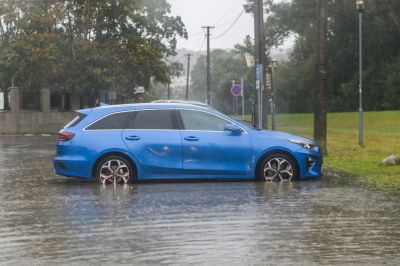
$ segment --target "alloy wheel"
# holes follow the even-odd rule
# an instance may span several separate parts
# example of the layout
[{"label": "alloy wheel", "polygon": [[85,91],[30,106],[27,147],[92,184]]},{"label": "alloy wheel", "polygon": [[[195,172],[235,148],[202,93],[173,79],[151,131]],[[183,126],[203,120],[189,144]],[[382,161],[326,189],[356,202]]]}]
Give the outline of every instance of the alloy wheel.
[{"label": "alloy wheel", "polygon": [[279,178],[281,182],[289,182],[291,181],[294,174],[293,169],[293,168],[290,162],[284,158],[278,157],[274,157],[267,161],[264,167],[263,171],[263,175],[266,181],[271,181],[271,182],[278,178]]},{"label": "alloy wheel", "polygon": [[100,182],[103,184],[127,184],[129,181],[130,177],[130,173],[129,168],[123,161],[116,159],[111,159],[109,160],[108,160],[101,166],[99,176]]}]

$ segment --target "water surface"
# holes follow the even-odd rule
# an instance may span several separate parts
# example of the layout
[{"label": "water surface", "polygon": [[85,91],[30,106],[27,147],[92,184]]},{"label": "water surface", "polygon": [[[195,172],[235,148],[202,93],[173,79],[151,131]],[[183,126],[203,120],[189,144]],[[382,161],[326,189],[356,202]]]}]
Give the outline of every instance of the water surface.
[{"label": "water surface", "polygon": [[68,264],[76,265],[89,264],[136,264],[223,265],[264,265],[269,264],[306,265],[315,264],[400,265],[400,199],[340,176],[328,176],[314,181],[289,183],[237,182],[197,182],[145,183],[126,186],[105,186],[58,176],[53,173],[51,162],[54,152],[54,137],[14,137],[0,137],[0,264],[29,265]]}]

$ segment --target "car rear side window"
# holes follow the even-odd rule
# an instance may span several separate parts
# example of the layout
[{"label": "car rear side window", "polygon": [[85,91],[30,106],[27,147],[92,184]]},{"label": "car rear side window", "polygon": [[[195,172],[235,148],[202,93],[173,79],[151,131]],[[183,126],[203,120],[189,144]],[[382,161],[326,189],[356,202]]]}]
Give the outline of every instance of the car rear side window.
[{"label": "car rear side window", "polygon": [[172,110],[142,110],[135,113],[133,122],[130,126],[131,129],[163,129],[170,130],[174,129],[172,118]]},{"label": "car rear side window", "polygon": [[71,128],[75,126],[81,122],[87,115],[85,114],[79,113],[76,117],[63,127],[66,129],[67,128]]},{"label": "car rear side window", "polygon": [[123,129],[127,128],[127,125],[129,121],[130,121],[132,116],[132,112],[123,112],[119,113],[115,113],[104,117],[86,128],[86,130],[106,130],[119,129]]}]

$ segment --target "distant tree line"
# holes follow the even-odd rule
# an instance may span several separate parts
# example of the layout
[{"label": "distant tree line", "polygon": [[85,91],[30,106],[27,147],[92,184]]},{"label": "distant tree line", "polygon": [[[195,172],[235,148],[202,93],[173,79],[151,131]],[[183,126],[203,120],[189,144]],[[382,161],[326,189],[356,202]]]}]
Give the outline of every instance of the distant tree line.
[{"label": "distant tree line", "polygon": [[24,1],[2,0],[0,4],[0,88],[11,87],[11,79],[20,88],[32,90],[47,88],[94,95],[100,90],[120,88],[131,89],[138,85],[147,86],[152,78],[157,81],[168,83],[171,76],[179,72],[181,68],[179,64],[168,62],[167,58],[174,56],[178,37],[188,37],[181,18],[169,15],[170,7],[166,0],[34,0]]},{"label": "distant tree line", "polygon": [[[315,70],[315,20],[316,10],[315,1],[305,0],[279,1],[265,0],[266,20],[265,25],[267,49],[281,45],[290,35],[294,40],[294,49],[287,62],[280,63],[274,79],[274,84],[277,91],[277,111],[282,113],[293,112],[313,112],[314,104]],[[381,1],[365,0],[364,19],[364,70],[363,74],[364,82],[364,110],[370,110],[400,109],[400,0],[385,0]],[[354,0],[328,0],[329,74],[329,111],[358,111],[358,13]],[[249,75],[247,84],[254,86],[254,72],[247,70],[244,65],[244,57],[234,55],[243,55],[242,51],[236,49],[229,52],[212,52],[212,88],[219,104],[218,108],[225,110],[231,110],[229,92],[230,83],[232,78]],[[192,71],[193,89],[201,90],[204,86],[204,77],[197,76],[204,62],[204,58],[200,58]],[[240,63],[243,67],[239,71],[232,68],[239,68]],[[269,62],[272,59],[267,55]]]}]

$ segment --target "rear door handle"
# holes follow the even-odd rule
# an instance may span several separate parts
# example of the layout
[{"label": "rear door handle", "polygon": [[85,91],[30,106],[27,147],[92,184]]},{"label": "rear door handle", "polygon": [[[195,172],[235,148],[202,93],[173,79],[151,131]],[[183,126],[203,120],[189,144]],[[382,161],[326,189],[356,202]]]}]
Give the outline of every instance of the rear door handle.
[{"label": "rear door handle", "polygon": [[188,141],[197,141],[200,139],[194,136],[189,136],[184,138],[184,139]]},{"label": "rear door handle", "polygon": [[128,136],[126,137],[125,138],[125,139],[135,141],[140,140],[140,137],[138,136]]}]

